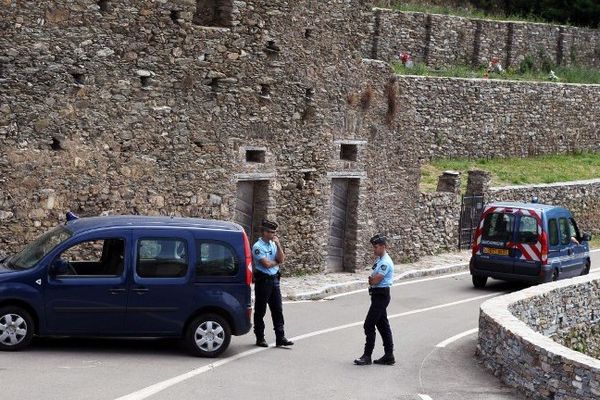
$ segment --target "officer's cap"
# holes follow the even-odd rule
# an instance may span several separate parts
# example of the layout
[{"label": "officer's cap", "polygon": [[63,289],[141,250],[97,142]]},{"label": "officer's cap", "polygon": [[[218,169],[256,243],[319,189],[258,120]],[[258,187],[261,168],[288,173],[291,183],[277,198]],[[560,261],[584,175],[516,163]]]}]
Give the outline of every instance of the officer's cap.
[{"label": "officer's cap", "polygon": [[275,231],[277,230],[278,226],[278,224],[272,221],[266,220],[268,219],[263,219],[261,225],[262,229],[266,230]]},{"label": "officer's cap", "polygon": [[384,235],[380,234],[377,234],[370,239],[370,243],[373,245],[386,245],[387,243],[387,239]]}]

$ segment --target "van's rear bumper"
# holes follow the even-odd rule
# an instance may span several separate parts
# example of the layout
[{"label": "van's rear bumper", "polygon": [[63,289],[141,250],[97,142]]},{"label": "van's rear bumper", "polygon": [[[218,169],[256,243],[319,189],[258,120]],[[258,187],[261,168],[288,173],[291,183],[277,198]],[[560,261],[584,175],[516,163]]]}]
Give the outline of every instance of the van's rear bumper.
[{"label": "van's rear bumper", "polygon": [[528,275],[512,273],[508,273],[495,271],[484,270],[477,268],[471,260],[470,267],[470,272],[472,276],[490,277],[490,278],[508,281],[516,281],[536,283],[542,283],[547,282],[551,280],[552,270],[550,267],[542,267],[541,274],[535,275]]}]

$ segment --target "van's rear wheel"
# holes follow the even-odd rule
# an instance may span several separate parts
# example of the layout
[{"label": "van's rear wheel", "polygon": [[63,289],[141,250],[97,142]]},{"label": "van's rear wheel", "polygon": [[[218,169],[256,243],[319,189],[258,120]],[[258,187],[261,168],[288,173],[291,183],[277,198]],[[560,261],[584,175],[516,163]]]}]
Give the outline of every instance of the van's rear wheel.
[{"label": "van's rear wheel", "polygon": [[226,350],[231,340],[231,328],[225,319],[216,314],[204,314],[193,320],[189,325],[186,332],[185,341],[187,346],[191,353],[197,356],[212,358],[218,356]]},{"label": "van's rear wheel", "polygon": [[28,346],[33,338],[34,328],[34,323],[29,313],[20,307],[12,306],[0,307],[0,351],[15,351],[20,350]]},{"label": "van's rear wheel", "polygon": [[488,277],[484,276],[479,276],[473,275],[472,278],[472,282],[475,288],[484,288],[486,285]]},{"label": "van's rear wheel", "polygon": [[582,277],[584,275],[588,275],[590,271],[591,265],[591,264],[590,260],[587,260],[585,265],[581,273]]}]

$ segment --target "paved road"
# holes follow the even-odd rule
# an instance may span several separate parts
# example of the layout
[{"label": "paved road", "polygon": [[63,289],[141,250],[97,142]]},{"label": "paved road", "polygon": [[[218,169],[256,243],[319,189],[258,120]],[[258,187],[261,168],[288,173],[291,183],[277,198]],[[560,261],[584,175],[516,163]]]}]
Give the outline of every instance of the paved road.
[{"label": "paved road", "polygon": [[[285,312],[288,337],[295,338],[297,344],[291,349],[272,348],[264,349],[253,347],[253,336],[234,337],[230,349],[218,360],[191,358],[172,340],[37,339],[29,351],[0,354],[0,376],[3,398],[34,399],[119,399],[123,400],[220,398],[231,399],[355,399],[488,400],[521,399],[518,395],[480,367],[475,357],[476,333],[467,331],[477,328],[479,304],[491,297],[523,288],[519,285],[493,281],[483,290],[473,289],[468,274],[453,275],[402,282],[393,288],[393,299],[388,309],[395,338],[397,363],[394,367],[373,365],[365,367],[354,366],[351,361],[361,354],[363,342],[362,321],[370,303],[365,291],[334,298],[327,301],[285,304]],[[468,333],[442,347],[436,345],[464,332]],[[600,253],[594,253],[592,265],[600,267]],[[379,337],[375,357],[382,352]]]}]

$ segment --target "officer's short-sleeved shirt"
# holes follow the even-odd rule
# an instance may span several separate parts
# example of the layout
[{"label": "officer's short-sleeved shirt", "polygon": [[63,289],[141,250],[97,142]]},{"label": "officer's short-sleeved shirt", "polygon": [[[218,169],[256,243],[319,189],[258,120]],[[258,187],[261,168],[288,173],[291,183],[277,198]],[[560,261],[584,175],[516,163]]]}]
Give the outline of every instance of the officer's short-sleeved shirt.
[{"label": "officer's short-sleeved shirt", "polygon": [[276,261],[277,245],[273,241],[265,242],[261,237],[253,246],[252,250],[253,256],[254,266],[255,270],[257,270],[265,274],[270,275],[276,275],[279,270],[279,266],[268,268],[264,267],[260,262],[261,259],[266,258],[270,261]]},{"label": "officer's short-sleeved shirt", "polygon": [[386,252],[383,256],[379,257],[373,267],[373,271],[371,275],[373,277],[378,274],[383,275],[384,278],[376,285],[372,287],[380,288],[391,287],[393,283],[393,277],[394,265],[392,260],[390,256]]}]

